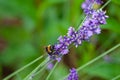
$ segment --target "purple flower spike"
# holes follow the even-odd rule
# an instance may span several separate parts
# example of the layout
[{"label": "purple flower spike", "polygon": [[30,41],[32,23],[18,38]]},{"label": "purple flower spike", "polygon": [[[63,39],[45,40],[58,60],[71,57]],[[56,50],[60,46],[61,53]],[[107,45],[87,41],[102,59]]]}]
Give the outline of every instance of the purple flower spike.
[{"label": "purple flower spike", "polygon": [[74,28],[72,27],[71,26],[68,30],[67,36],[68,35],[69,37],[73,36],[71,37],[75,37],[76,32]]},{"label": "purple flower spike", "polygon": [[100,0],[96,0],[94,1],[98,4],[102,4],[104,2]]},{"label": "purple flower spike", "polygon": [[85,14],[87,15],[91,15],[94,11],[92,7],[94,4],[94,3],[98,4],[102,4],[103,2],[100,0],[87,0],[81,4],[83,5],[81,6],[84,11]]},{"label": "purple flower spike", "polygon": [[60,62],[61,61],[61,57],[56,58],[57,61]]},{"label": "purple flower spike", "polygon": [[93,33],[92,31],[88,31],[87,33],[88,37],[90,37],[94,34]]},{"label": "purple flower spike", "polygon": [[70,45],[71,43],[70,37],[69,39],[67,36],[62,37],[61,35],[58,39],[59,40],[59,44],[65,45],[63,46],[66,47]]},{"label": "purple flower spike", "polygon": [[93,31],[97,34],[100,34],[101,32],[101,31],[100,27],[97,28]]},{"label": "purple flower spike", "polygon": [[67,79],[68,80],[78,80],[78,74],[75,68],[71,68],[73,69],[70,69],[70,73]]},{"label": "purple flower spike", "polygon": [[92,6],[95,1],[93,0],[87,0],[81,4],[83,5],[81,6],[84,11],[85,14],[88,15],[93,13],[94,11],[92,8]]},{"label": "purple flower spike", "polygon": [[80,46],[81,42],[80,36],[77,30],[76,32],[75,29],[72,27],[71,27],[68,29],[68,33],[67,34],[73,44],[74,44],[77,48],[79,44]]},{"label": "purple flower spike", "polygon": [[58,39],[59,41],[59,43],[55,45],[55,48],[56,52],[63,55],[68,53],[69,52],[68,47],[71,43],[70,37],[69,39],[67,36],[62,37],[61,35]]},{"label": "purple flower spike", "polygon": [[111,57],[112,56],[106,55],[106,57],[105,55],[103,59],[107,62],[112,62],[113,61]]},{"label": "purple flower spike", "polygon": [[83,32],[84,31],[88,32],[87,33],[86,37],[87,35],[89,39],[93,34],[100,34],[101,30],[99,26],[101,24],[98,24],[98,21],[93,19],[90,19],[86,20],[84,24],[83,23],[84,26],[79,30]]},{"label": "purple flower spike", "polygon": [[47,67],[48,70],[51,70],[53,67],[53,63],[49,63]]},{"label": "purple flower spike", "polygon": [[70,51],[67,49],[65,49],[61,51],[61,54],[65,55],[66,54]]},{"label": "purple flower spike", "polygon": [[83,8],[81,9],[86,9],[90,8],[92,3],[88,0],[85,1],[87,2],[83,2],[81,7]]},{"label": "purple flower spike", "polygon": [[106,20],[108,17],[108,16],[104,14],[107,13],[101,10],[97,10],[99,11],[94,12],[92,16],[92,18],[98,21],[98,24],[106,24]]},{"label": "purple flower spike", "polygon": [[106,19],[109,17],[105,14],[107,13],[101,10],[96,10],[92,9],[93,4],[94,5],[93,3],[101,4],[103,2],[100,0],[85,0],[85,1],[82,5],[82,9],[83,9],[86,15],[86,17],[83,23],[82,24],[81,28],[77,30],[74,29],[76,28],[70,27],[68,30],[67,35],[61,36],[58,38],[58,41],[54,46],[53,54],[51,55],[49,55],[51,59],[57,60],[58,62],[60,61],[62,56],[66,54],[68,54],[69,50],[69,46],[72,44],[76,46],[74,47],[77,47],[83,43],[81,42],[88,41],[89,41],[91,37],[95,34],[100,34],[101,32],[100,25],[105,24],[106,24]]}]

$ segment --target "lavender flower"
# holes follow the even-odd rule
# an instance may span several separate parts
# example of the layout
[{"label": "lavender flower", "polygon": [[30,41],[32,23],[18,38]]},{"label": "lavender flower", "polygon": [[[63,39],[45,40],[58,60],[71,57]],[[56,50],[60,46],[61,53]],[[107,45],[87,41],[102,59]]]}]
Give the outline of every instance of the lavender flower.
[{"label": "lavender flower", "polygon": [[70,73],[67,79],[68,80],[78,80],[78,74],[75,68],[72,68],[70,71]]},{"label": "lavender flower", "polygon": [[96,4],[100,4],[104,3],[100,0],[84,0],[86,1],[82,3],[82,6],[81,6],[84,11],[85,14],[88,15],[93,13],[94,11],[94,9],[92,8],[95,2]]},{"label": "lavender flower", "polygon": [[82,25],[80,29],[76,30],[72,27],[69,28],[67,34],[68,35],[60,36],[58,39],[58,43],[54,45],[54,55],[50,55],[51,58],[56,60],[59,61],[60,61],[62,56],[66,54],[68,54],[69,50],[69,46],[72,44],[76,46],[74,47],[77,47],[82,44],[83,41],[89,41],[91,37],[95,34],[100,34],[101,32],[100,25],[105,24],[106,24],[106,20],[108,17],[108,16],[104,14],[107,13],[101,10],[93,10],[92,7],[93,3],[101,4],[103,2],[100,0],[87,0],[83,3],[82,7],[84,11],[87,10],[87,14],[86,12],[84,13],[88,15],[86,15],[86,18]]},{"label": "lavender flower", "polygon": [[47,67],[48,70],[51,70],[53,67],[53,63],[49,63]]},{"label": "lavender flower", "polygon": [[80,36],[78,31],[74,31],[76,30],[72,27],[71,26],[68,30],[67,36],[70,38],[72,44],[73,43],[76,47],[79,47],[77,46],[81,44],[81,41]]},{"label": "lavender flower", "polygon": [[112,56],[107,55],[103,57],[104,61],[108,62],[112,62],[113,61],[111,57]]},{"label": "lavender flower", "polygon": [[106,24],[106,18],[108,18],[108,16],[104,14],[107,13],[101,10],[97,10],[99,11],[94,12],[92,16],[92,18],[96,20],[97,22],[98,20],[98,24]]},{"label": "lavender flower", "polygon": [[102,4],[104,2],[100,0],[96,0],[94,1],[98,4]]},{"label": "lavender flower", "polygon": [[55,45],[55,50],[56,50],[58,54],[63,54],[63,55],[68,53],[69,52],[68,47],[71,43],[70,37],[69,39],[67,36],[62,37],[61,35],[58,39],[59,43]]}]

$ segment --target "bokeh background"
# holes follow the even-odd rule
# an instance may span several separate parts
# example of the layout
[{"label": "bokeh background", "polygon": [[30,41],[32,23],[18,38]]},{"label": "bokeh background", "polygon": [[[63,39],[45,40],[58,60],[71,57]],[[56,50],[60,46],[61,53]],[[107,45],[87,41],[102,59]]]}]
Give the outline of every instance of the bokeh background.
[{"label": "bokeh background", "polygon": [[[44,47],[50,44],[53,44],[57,42],[57,38],[61,35],[65,35],[66,34],[69,27],[69,26],[73,26],[77,28],[84,16],[80,17],[83,13],[81,6],[83,0],[0,0],[0,80],[2,79],[16,70],[22,67],[36,58],[46,53],[44,49]],[[107,15],[109,15],[109,19],[107,19],[107,24],[103,26],[101,26],[102,30],[101,34],[99,35],[95,35],[91,38],[90,42],[84,42],[81,46],[77,48],[73,47],[70,50],[70,54],[64,56],[62,60],[53,73],[51,77],[51,80],[57,80],[63,77],[67,74],[69,73],[69,69],[73,67],[77,68],[78,67],[86,63],[114,46],[120,42],[120,1],[118,0],[113,0],[103,9],[107,11]],[[94,63],[85,68],[79,72],[79,78],[82,80],[108,80],[114,77],[119,74],[120,74],[120,48],[119,48],[109,53],[111,54],[107,55]],[[11,79],[14,80],[21,80],[30,72],[40,63],[43,61],[41,60],[40,60],[33,65],[26,69],[21,72],[13,78]],[[48,75],[49,71],[48,69],[47,69],[42,72],[44,73],[38,75],[35,80],[44,80],[44,78]],[[105,4],[107,0],[103,0]],[[99,5],[98,7],[102,6],[103,5]]]}]

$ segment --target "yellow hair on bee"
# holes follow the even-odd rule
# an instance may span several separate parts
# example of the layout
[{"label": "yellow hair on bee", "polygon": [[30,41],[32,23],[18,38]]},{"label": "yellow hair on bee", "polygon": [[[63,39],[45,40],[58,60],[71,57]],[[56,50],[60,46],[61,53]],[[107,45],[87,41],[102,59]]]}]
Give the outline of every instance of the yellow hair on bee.
[{"label": "yellow hair on bee", "polygon": [[50,52],[51,52],[51,45],[48,45],[47,47],[47,51]]}]

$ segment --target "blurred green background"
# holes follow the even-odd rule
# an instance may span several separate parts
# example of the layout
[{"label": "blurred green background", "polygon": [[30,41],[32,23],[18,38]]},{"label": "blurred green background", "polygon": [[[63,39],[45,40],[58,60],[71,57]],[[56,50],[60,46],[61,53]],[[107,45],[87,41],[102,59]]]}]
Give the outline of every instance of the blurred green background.
[{"label": "blurred green background", "polygon": [[[0,0],[0,79],[2,79],[16,70],[20,68],[41,55],[46,54],[44,48],[46,46],[50,44],[53,44],[57,42],[57,38],[61,35],[65,35],[69,26],[74,26],[76,29],[80,23],[81,19],[81,16],[83,12],[81,8],[81,5],[84,0]],[[99,35],[94,35],[91,39],[89,43],[88,42],[84,42],[81,46],[77,48],[73,47],[70,50],[70,54],[64,56],[61,62],[52,75],[51,80],[57,80],[63,77],[67,74],[69,73],[69,68],[76,67],[76,68],[86,63],[112,47],[120,42],[120,1],[118,0],[112,0],[110,4],[104,8],[109,16],[107,20],[107,24],[103,26],[101,26],[103,32]],[[119,74],[120,74],[120,48],[119,48],[114,51],[108,55],[107,55],[89,66],[80,71],[79,74],[81,80],[108,80],[114,77]],[[13,80],[21,80],[42,61],[42,60],[19,73],[17,76],[15,76]],[[39,74],[37,79],[37,75],[35,80],[42,80],[46,77],[49,72],[49,70],[45,70],[43,74]],[[106,1],[108,0],[104,0],[104,4]],[[41,79],[39,77],[42,75]]]}]

